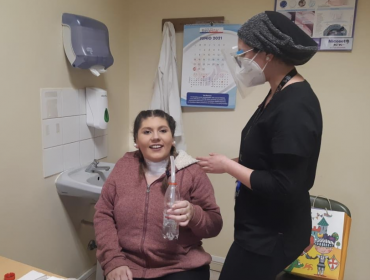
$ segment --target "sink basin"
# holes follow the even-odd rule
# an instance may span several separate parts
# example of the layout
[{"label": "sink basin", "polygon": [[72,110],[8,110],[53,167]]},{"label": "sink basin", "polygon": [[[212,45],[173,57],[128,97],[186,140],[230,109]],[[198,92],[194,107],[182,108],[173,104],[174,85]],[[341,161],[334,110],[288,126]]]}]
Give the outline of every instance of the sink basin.
[{"label": "sink basin", "polygon": [[98,200],[101,192],[102,187],[110,174],[115,164],[104,162],[100,162],[98,166],[109,166],[110,168],[108,171],[100,170],[93,173],[89,173],[85,171],[89,165],[84,166],[70,169],[63,172],[57,177],[55,183],[59,194],[62,195],[82,197]]}]

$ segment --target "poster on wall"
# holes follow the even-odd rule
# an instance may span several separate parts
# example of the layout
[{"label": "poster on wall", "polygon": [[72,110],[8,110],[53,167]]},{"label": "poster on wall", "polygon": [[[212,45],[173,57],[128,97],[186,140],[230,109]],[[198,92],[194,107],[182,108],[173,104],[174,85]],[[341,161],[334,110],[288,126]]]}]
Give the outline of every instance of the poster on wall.
[{"label": "poster on wall", "polygon": [[237,31],[241,25],[219,24],[214,25],[184,25],[184,32],[183,58],[182,69],[181,100],[181,106],[186,107],[204,107],[230,109],[235,109],[236,93],[237,89],[234,81],[221,52],[222,49],[229,48],[237,45]]},{"label": "poster on wall", "polygon": [[357,0],[275,0],[275,11],[279,12],[285,15],[317,42],[319,46],[319,50],[346,51],[352,50],[354,35],[354,30],[357,4]]}]

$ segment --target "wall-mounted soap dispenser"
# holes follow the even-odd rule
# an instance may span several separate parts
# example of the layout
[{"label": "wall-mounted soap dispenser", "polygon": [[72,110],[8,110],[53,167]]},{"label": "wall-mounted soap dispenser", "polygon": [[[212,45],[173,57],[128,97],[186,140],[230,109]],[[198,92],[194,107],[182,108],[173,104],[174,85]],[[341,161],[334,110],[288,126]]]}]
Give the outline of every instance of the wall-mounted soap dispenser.
[{"label": "wall-mounted soap dispenser", "polygon": [[112,65],[114,61],[109,46],[109,34],[106,25],[96,20],[86,17],[72,14],[64,13],[62,17],[63,33],[63,41],[65,52],[72,66],[83,69],[89,69],[94,75],[98,76],[106,71],[106,69]]},{"label": "wall-mounted soap dispenser", "polygon": [[86,103],[87,125],[99,129],[106,129],[108,124],[109,120],[108,104],[107,91],[97,88],[86,88]]}]

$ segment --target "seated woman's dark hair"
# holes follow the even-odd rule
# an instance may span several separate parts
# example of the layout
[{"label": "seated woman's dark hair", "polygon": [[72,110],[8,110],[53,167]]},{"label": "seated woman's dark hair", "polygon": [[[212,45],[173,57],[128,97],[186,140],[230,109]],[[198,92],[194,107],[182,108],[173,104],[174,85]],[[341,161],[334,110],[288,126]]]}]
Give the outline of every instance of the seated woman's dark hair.
[{"label": "seated woman's dark hair", "polygon": [[136,141],[140,127],[141,127],[142,121],[150,117],[158,117],[162,118],[166,120],[171,131],[173,138],[175,131],[176,127],[176,123],[172,116],[161,110],[142,110],[137,116],[134,122],[134,128],[133,132],[134,142],[136,142]]}]

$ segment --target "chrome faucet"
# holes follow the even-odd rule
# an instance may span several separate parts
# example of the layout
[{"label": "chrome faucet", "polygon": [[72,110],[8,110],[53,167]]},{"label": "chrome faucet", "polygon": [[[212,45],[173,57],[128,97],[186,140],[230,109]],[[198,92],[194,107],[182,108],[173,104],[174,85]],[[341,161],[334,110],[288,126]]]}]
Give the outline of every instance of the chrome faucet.
[{"label": "chrome faucet", "polygon": [[86,168],[85,172],[92,173],[94,173],[100,171],[107,171],[111,168],[108,166],[98,166],[99,162],[98,160],[94,159],[94,161]]}]

